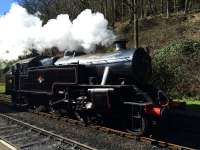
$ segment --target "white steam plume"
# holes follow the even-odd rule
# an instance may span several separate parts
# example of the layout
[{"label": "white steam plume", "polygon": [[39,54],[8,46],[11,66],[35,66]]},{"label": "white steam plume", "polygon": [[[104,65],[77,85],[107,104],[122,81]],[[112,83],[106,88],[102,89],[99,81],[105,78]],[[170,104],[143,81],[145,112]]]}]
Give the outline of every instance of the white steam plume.
[{"label": "white steam plume", "polygon": [[76,50],[81,47],[83,47],[87,53],[95,49],[95,45],[103,45],[105,46],[112,43],[115,37],[112,31],[107,29],[108,22],[101,13],[92,13],[91,10],[87,9],[80,13],[74,21],[70,21],[69,16],[65,14],[58,15],[56,19],[52,19],[47,22],[43,27],[42,25],[42,21],[35,15],[28,14],[26,10],[22,7],[14,3],[11,7],[10,11],[5,15],[0,17],[0,59],[8,60],[17,59],[19,55],[21,55],[28,49],[33,48],[42,51],[47,48],[57,47],[60,51],[67,50]]}]

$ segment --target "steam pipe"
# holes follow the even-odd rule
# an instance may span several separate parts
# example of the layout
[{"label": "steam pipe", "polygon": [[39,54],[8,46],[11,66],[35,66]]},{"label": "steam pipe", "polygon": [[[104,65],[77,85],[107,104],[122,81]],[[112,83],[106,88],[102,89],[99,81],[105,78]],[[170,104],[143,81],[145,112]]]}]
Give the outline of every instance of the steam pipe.
[{"label": "steam pipe", "polygon": [[109,67],[107,65],[104,70],[103,79],[102,77],[101,85],[105,85],[109,74]]}]

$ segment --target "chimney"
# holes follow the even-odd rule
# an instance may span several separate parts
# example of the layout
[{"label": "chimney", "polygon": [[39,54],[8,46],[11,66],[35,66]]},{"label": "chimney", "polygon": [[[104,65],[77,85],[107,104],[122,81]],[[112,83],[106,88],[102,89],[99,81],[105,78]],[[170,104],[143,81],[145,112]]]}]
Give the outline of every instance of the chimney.
[{"label": "chimney", "polygon": [[127,41],[124,39],[119,39],[114,42],[116,47],[116,51],[121,50],[122,50],[126,49],[126,45]]}]

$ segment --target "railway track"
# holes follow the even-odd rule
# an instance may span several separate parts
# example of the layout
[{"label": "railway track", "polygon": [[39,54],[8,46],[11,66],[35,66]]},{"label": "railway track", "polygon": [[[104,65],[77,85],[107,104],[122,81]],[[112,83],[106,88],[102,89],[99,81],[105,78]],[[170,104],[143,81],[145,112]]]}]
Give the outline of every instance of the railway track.
[{"label": "railway track", "polygon": [[[143,136],[136,136],[132,134],[125,132],[109,128],[96,125],[92,125],[88,127],[105,132],[109,134],[113,134],[126,138],[132,139],[149,144],[154,145],[158,147],[165,148],[180,150],[192,150],[193,148],[183,146],[160,140]],[[59,117],[56,115],[50,113],[38,112],[31,110],[28,111],[30,112],[40,116],[44,116],[49,118],[58,120],[63,123],[66,122],[68,122],[76,125],[85,126],[85,124],[80,121],[64,117]],[[8,104],[10,104],[10,96],[0,95],[0,100]]]},{"label": "railway track", "polygon": [[[99,126],[95,125],[91,125],[90,128],[95,128],[93,129],[99,130],[105,132],[109,134],[114,134],[123,137],[135,140],[146,143],[157,146],[158,147],[163,148],[167,148],[177,150],[193,150],[193,148],[183,146],[167,142],[151,138],[143,136],[136,136],[132,134],[125,132],[113,129],[106,127]],[[58,117],[51,114],[40,112],[36,112],[32,111],[32,113],[36,113],[35,114],[44,116],[50,118],[56,119],[60,121],[67,122],[74,124],[83,126],[86,125],[79,121],[67,118],[62,117]]]},{"label": "railway track", "polygon": [[4,114],[0,114],[0,139],[9,143],[18,149],[30,150],[36,150],[41,149],[46,150],[44,149],[52,150],[56,149],[63,150],[67,149],[72,150],[76,149],[79,150],[95,150],[95,148],[93,148],[75,141],[61,136],[45,130],[29,124],[22,121],[16,119]]}]

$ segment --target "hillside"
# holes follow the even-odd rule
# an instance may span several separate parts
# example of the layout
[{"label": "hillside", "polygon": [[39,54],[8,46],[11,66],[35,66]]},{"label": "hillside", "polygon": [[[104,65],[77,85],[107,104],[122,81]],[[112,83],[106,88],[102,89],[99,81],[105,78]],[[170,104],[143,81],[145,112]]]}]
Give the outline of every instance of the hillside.
[{"label": "hillside", "polygon": [[[196,12],[198,13],[191,13],[187,15],[181,14],[175,16],[175,15],[168,18],[161,16],[148,17],[144,19],[140,19],[139,22],[139,45],[142,47],[149,47],[151,50],[151,52],[156,49],[160,48],[174,41],[183,39],[187,39],[200,40],[200,12]],[[117,33],[125,35],[127,38],[129,47],[132,47],[133,45],[131,26],[132,25],[128,24],[129,20],[125,22],[118,22],[115,24]]]}]

